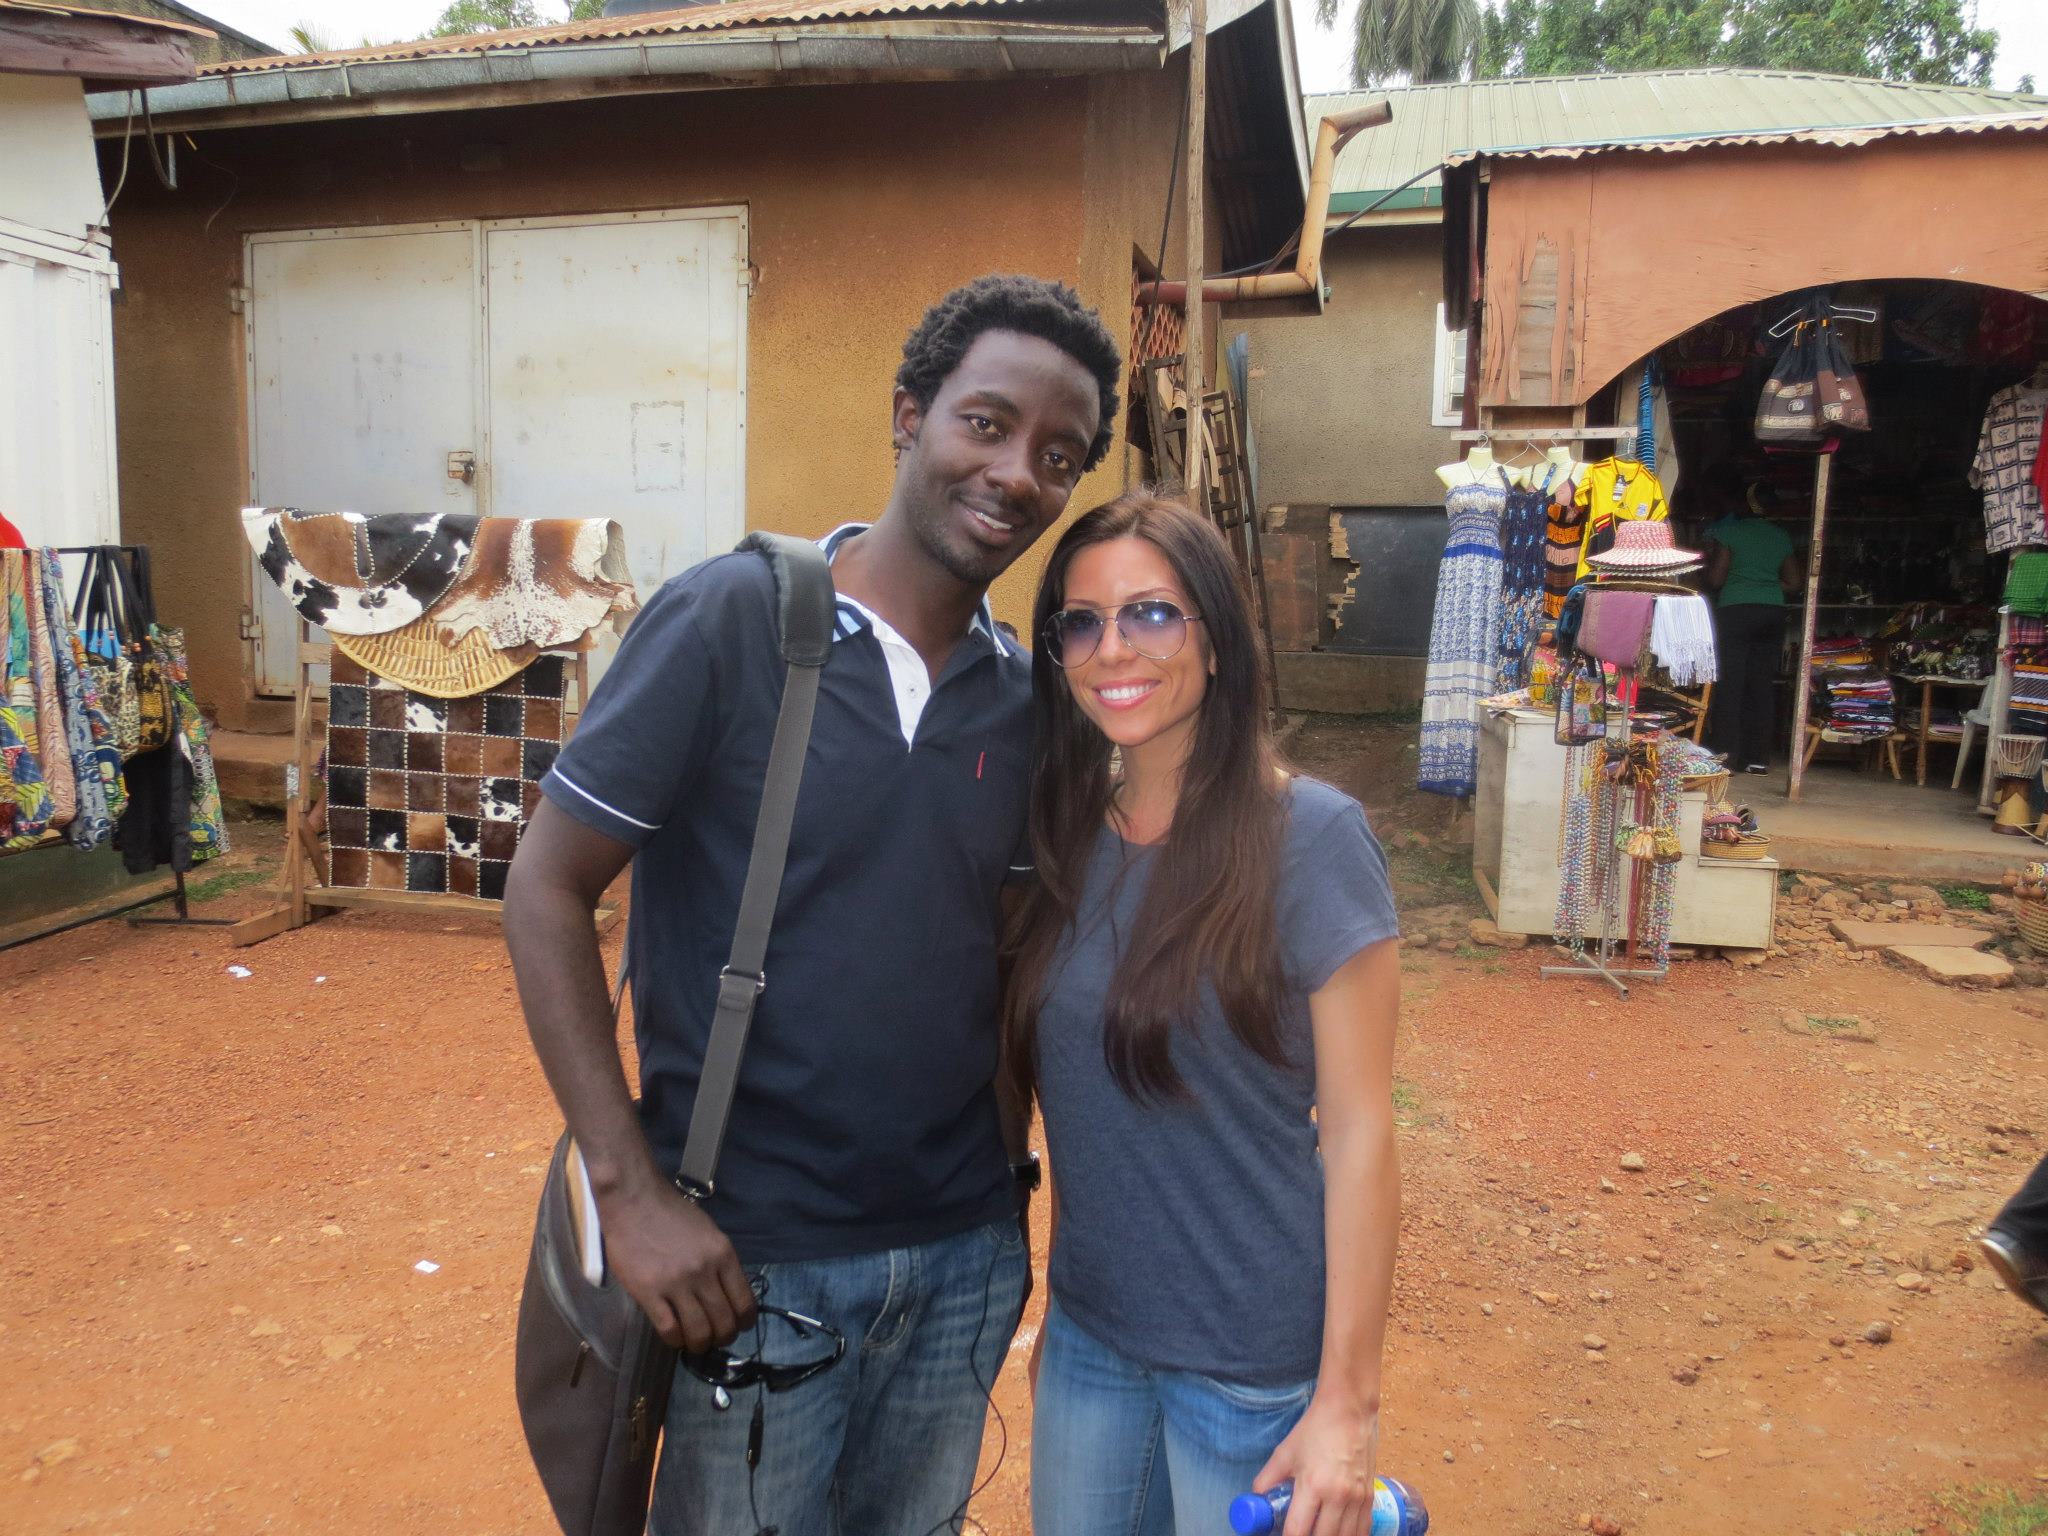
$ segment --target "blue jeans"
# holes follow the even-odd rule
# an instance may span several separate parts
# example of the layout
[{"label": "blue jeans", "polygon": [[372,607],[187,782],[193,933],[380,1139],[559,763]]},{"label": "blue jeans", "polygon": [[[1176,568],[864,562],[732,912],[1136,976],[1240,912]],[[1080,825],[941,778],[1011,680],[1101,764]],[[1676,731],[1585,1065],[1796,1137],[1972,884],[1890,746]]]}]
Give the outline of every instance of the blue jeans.
[{"label": "blue jeans", "polygon": [[[826,1323],[846,1336],[846,1354],[835,1367],[785,1392],[737,1391],[728,1411],[714,1410],[711,1387],[679,1367],[672,1390],[649,1522],[650,1536],[751,1536],[764,1525],[784,1536],[915,1536],[946,1530],[971,1493],[991,1388],[1021,1316],[1029,1263],[1016,1222],[1004,1221],[921,1246],[836,1259],[767,1264],[749,1272],[767,1278],[766,1302]],[[768,1324],[765,1357],[780,1364],[817,1357],[819,1346]],[[750,1487],[745,1448],[757,1396],[765,1409],[760,1459]],[[734,1348],[750,1349],[752,1335],[743,1335]]]},{"label": "blue jeans", "polygon": [[1062,1311],[1055,1297],[1048,1305],[1033,1424],[1031,1498],[1033,1529],[1049,1536],[1229,1536],[1228,1510],[1308,1408],[1315,1380],[1279,1388],[1253,1387],[1183,1371],[1153,1370],[1135,1363],[1087,1334]]}]

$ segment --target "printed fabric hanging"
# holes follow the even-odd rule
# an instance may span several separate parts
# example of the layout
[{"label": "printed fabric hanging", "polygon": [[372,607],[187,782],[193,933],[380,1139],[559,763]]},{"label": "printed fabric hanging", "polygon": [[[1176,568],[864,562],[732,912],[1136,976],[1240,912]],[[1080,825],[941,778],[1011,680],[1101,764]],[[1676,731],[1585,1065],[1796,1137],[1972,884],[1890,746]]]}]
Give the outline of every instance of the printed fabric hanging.
[{"label": "printed fabric hanging", "polygon": [[1465,798],[1476,791],[1480,701],[1499,691],[1502,563],[1500,528],[1506,500],[1506,476],[1496,465],[1494,482],[1454,486],[1447,497],[1448,536],[1439,574],[1424,692],[1418,787],[1425,792]]},{"label": "printed fabric hanging", "polygon": [[1544,617],[1547,535],[1551,504],[1550,483],[1556,472],[1553,466],[1540,486],[1509,487],[1501,523],[1502,572],[1502,610],[1500,652],[1502,690],[1527,685],[1529,657]]},{"label": "printed fabric hanging", "polygon": [[[89,682],[79,666],[76,637],[71,628],[63,593],[60,559],[52,550],[31,551],[30,556],[51,650],[59,717],[74,787],[74,814],[65,832],[71,844],[87,851],[106,841],[111,832],[108,790],[108,769],[95,742],[96,692],[88,695]],[[116,751],[110,776],[118,790],[120,766]],[[58,749],[57,731],[53,727],[49,733],[51,753]]]},{"label": "printed fabric hanging", "polygon": [[55,807],[42,766],[31,655],[26,554],[20,550],[0,551],[0,637],[0,849],[10,850],[37,845],[49,830]]}]

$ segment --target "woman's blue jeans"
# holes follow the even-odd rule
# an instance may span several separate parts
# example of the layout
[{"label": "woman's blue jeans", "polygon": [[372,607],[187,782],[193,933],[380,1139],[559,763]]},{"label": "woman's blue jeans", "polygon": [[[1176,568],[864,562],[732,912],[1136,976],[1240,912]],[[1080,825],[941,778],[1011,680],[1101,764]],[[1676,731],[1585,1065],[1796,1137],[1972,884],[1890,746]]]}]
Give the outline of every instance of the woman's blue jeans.
[{"label": "woman's blue jeans", "polygon": [[1309,1407],[1315,1380],[1280,1388],[1244,1386],[1190,1372],[1150,1369],[1129,1360],[1083,1331],[1062,1311],[1055,1297],[1048,1305],[1033,1421],[1031,1501],[1034,1530],[1050,1536],[1229,1536],[1227,1511]]}]

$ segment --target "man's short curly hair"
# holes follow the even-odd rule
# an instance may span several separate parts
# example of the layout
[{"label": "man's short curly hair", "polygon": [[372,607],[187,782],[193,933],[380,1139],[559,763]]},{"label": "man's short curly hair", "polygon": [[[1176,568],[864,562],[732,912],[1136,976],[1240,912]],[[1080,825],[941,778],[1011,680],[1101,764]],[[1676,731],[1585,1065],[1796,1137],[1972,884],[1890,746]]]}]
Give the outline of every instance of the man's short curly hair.
[{"label": "man's short curly hair", "polygon": [[1085,307],[1076,291],[1063,283],[1017,275],[985,275],[953,291],[931,307],[907,338],[896,382],[928,410],[939,389],[980,335],[993,330],[1011,331],[1043,339],[1062,349],[1093,374],[1099,389],[1100,420],[1082,467],[1090,470],[1102,460],[1112,439],[1120,405],[1121,360],[1117,344],[1095,310]]}]

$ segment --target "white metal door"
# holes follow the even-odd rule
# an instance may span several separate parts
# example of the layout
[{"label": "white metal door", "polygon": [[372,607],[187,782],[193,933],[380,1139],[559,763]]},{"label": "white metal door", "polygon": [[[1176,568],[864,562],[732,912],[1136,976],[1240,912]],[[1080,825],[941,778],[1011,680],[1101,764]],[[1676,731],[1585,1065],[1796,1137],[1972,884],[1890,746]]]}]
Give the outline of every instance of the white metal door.
[{"label": "white metal door", "polygon": [[[633,578],[642,594],[744,533],[745,212],[721,209],[250,236],[248,255],[252,502],[383,513],[473,509],[493,516],[613,518],[625,527]],[[296,631],[289,606],[267,578],[255,572],[259,692],[290,692]],[[448,455],[470,449],[477,457],[474,483],[448,477]],[[609,660],[609,644],[592,658],[594,675]]]},{"label": "white metal door", "polygon": [[10,366],[0,369],[0,509],[33,545],[82,545],[118,540],[110,325],[113,267],[97,245],[84,253],[0,229],[0,334],[11,353]]},{"label": "white metal door", "polygon": [[[507,220],[485,224],[488,508],[494,517],[610,517],[625,527],[634,581],[643,597],[669,577],[738,540],[744,532],[743,462],[745,229],[740,210],[626,214],[602,219]],[[592,659],[594,677],[610,657],[608,643]]]},{"label": "white metal door", "polygon": [[[248,250],[252,503],[415,514],[479,509],[475,485],[448,473],[450,453],[479,451],[479,271],[476,226],[466,223],[380,231],[339,230],[250,237]],[[290,693],[295,681],[296,615],[252,560],[252,582],[260,625],[256,675],[259,693]]]}]

